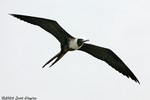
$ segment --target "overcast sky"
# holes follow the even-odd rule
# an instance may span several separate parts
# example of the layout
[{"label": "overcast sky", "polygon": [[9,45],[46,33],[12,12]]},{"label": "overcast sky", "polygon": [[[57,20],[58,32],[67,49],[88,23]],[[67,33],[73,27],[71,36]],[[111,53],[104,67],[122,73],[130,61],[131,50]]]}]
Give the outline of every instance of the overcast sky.
[{"label": "overcast sky", "polygon": [[[149,100],[150,98],[150,59],[150,0],[73,0],[8,0],[0,0],[0,10],[1,14],[0,23],[0,80],[0,98],[3,96],[35,97],[39,100],[121,100]],[[109,48],[115,52],[126,64],[130,68],[140,81],[140,85],[129,78],[126,77],[116,71],[107,64],[81,51],[70,52],[65,55],[60,61],[50,68],[48,66],[42,69],[42,66],[51,58],[60,51],[60,44],[53,36],[37,26],[32,25],[19,20],[9,15],[9,13],[21,14],[46,18],[56,20],[67,32],[76,37],[83,37],[90,40],[90,43]]]}]

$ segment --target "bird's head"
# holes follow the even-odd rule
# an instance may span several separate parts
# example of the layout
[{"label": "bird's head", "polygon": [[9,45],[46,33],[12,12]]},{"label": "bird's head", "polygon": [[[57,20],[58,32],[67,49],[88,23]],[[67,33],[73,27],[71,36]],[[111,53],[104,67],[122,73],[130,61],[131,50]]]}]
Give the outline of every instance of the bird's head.
[{"label": "bird's head", "polygon": [[85,42],[89,41],[89,39],[83,40],[85,39],[79,39],[81,38],[77,39],[77,43],[79,47],[80,46],[84,44]]}]

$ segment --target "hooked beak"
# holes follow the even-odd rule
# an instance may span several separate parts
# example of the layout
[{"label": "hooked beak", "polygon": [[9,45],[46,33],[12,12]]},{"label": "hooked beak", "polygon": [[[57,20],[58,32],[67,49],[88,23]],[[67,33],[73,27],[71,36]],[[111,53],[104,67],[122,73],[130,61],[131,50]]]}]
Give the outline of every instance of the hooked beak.
[{"label": "hooked beak", "polygon": [[87,40],[83,40],[83,42],[86,42],[90,40],[88,38]]}]

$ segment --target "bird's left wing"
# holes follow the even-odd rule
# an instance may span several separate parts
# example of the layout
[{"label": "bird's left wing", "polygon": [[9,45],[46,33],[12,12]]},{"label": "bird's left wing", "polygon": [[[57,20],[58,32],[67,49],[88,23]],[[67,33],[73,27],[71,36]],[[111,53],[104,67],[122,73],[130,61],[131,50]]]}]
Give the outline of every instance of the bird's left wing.
[{"label": "bird's left wing", "polygon": [[13,14],[9,14],[20,19],[29,23],[40,26],[42,28],[53,35],[54,37],[58,39],[59,42],[63,44],[66,39],[66,37],[74,38],[64,30],[57,22],[53,20],[47,19],[36,17],[29,16],[23,15]]},{"label": "bird's left wing", "polygon": [[129,77],[134,80],[134,81],[139,83],[138,79],[136,77],[132,72],[125,64],[114,52],[109,49],[97,46],[90,44],[88,44],[84,43],[83,45],[79,50],[86,52],[91,55],[99,59],[104,61],[110,65],[112,67],[124,75],[128,77]]}]

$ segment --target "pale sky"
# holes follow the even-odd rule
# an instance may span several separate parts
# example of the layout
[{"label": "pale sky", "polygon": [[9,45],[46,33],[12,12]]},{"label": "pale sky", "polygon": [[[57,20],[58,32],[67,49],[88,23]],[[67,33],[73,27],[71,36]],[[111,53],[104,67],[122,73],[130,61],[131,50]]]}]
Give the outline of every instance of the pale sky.
[{"label": "pale sky", "polygon": [[[121,100],[150,100],[150,63],[149,65],[150,57],[150,0],[76,0],[12,0],[0,0],[0,10],[1,14],[0,25],[1,26],[0,33],[0,72],[0,99],[4,96],[35,97],[39,100]],[[56,38],[39,27],[21,21],[9,15],[9,13],[28,15],[56,20],[67,32],[73,36],[78,37],[83,37],[90,40],[89,42],[100,46],[109,48],[115,52],[125,63],[129,67],[139,80],[141,84],[136,83],[131,79],[124,76],[112,68],[104,62],[93,57],[86,53],[80,51],[68,52],[60,61],[50,68],[47,66],[42,70],[42,66],[51,58],[60,51],[60,45]]]}]

